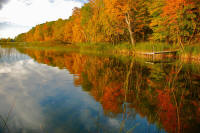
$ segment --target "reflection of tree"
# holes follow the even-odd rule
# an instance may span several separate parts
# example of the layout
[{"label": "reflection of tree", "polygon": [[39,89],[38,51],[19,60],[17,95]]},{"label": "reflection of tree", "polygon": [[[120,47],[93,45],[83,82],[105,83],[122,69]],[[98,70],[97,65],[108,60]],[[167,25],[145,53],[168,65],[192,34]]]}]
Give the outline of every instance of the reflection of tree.
[{"label": "reflection of tree", "polygon": [[[156,110],[160,122],[165,129],[169,132],[187,132],[191,130],[195,132],[198,124],[197,116],[196,114],[191,117],[193,113],[197,108],[193,106],[190,105],[193,100],[197,101],[198,96],[195,99],[194,99],[188,95],[194,93],[197,95],[199,95],[200,93],[196,91],[197,86],[192,83],[196,80],[192,73],[190,73],[188,76],[188,72],[191,72],[189,69],[186,73],[183,69],[184,69],[181,64],[181,66],[177,64],[175,65],[162,65],[163,69],[159,69],[160,71],[165,70],[163,73],[164,74],[160,80],[163,82],[158,83],[153,86],[157,92],[157,112]],[[195,129],[191,127],[195,125]],[[193,110],[189,112],[188,113],[189,110]]]},{"label": "reflection of tree", "polygon": [[111,112],[115,114],[122,113],[122,108],[124,96],[124,91],[121,87],[121,85],[116,83],[113,83],[104,89],[104,93],[101,99],[102,105],[106,112]]},{"label": "reflection of tree", "polygon": [[[10,132],[9,127],[7,125],[7,120],[5,120],[0,114],[0,119],[2,123],[3,123],[1,129],[0,127],[0,132],[1,130],[5,132]],[[1,125],[1,124],[0,123],[0,125]]]},{"label": "reflection of tree", "polygon": [[167,90],[165,91],[158,91],[158,106],[159,110],[158,114],[160,118],[160,120],[165,128],[166,128],[167,131],[175,132],[175,130],[178,125],[177,126],[177,121],[176,108],[171,102],[170,92]]},{"label": "reflection of tree", "polygon": [[96,101],[100,102],[106,115],[113,117],[119,114],[124,114],[124,120],[128,119],[132,119],[136,112],[140,114],[141,117],[146,117],[150,123],[156,123],[159,127],[163,127],[168,132],[181,132],[198,131],[200,127],[198,126],[200,122],[200,101],[199,103],[200,95],[200,79],[198,74],[193,72],[196,70],[175,64],[167,64],[148,66],[140,62],[135,59],[126,61],[115,58],[107,57],[98,57],[83,55],[75,53],[68,53],[52,51],[43,51],[27,49],[28,50],[21,50],[21,52],[25,53],[32,57],[37,61],[52,66],[56,66],[62,69],[66,68],[70,73],[74,74],[74,84],[77,86],[82,86],[83,90],[88,92]]},{"label": "reflection of tree", "polygon": [[0,133],[1,131],[1,130],[6,133],[6,132],[10,133],[10,130],[8,126],[8,122],[10,118],[10,116],[15,106],[15,102],[12,103],[14,104],[12,104],[10,109],[9,110],[7,115],[6,118],[2,118],[4,117],[0,115],[0,122],[1,122],[4,123],[1,125],[1,123],[0,124],[1,127],[2,125],[1,129],[0,127]]}]

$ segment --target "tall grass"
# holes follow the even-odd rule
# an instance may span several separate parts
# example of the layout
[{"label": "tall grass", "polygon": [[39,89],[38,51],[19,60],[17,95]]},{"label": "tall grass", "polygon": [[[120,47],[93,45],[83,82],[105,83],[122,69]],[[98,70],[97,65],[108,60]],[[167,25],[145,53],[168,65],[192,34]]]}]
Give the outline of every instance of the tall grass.
[{"label": "tall grass", "polygon": [[184,53],[183,51],[184,54],[195,55],[193,56],[198,55],[200,56],[200,43],[199,45],[197,44],[195,45],[189,45],[184,47]]},{"label": "tall grass", "polygon": [[124,50],[129,50],[127,51],[134,49],[138,51],[148,51],[146,52],[158,51],[171,50],[178,49],[178,46],[168,44],[160,42],[144,42],[136,43],[136,45],[134,46],[127,42],[121,42],[123,43],[116,44],[112,45],[114,44],[104,43],[83,43],[75,44],[78,46],[82,48],[83,49],[90,49],[102,51],[108,50],[108,51],[112,50],[116,51],[119,50],[117,51]]},{"label": "tall grass", "polygon": [[179,48],[175,45],[173,45],[161,42],[140,42],[142,43],[137,43],[135,47],[136,50],[141,51],[148,51],[146,52],[152,51],[150,52],[154,51],[154,52],[158,51],[173,50]]}]

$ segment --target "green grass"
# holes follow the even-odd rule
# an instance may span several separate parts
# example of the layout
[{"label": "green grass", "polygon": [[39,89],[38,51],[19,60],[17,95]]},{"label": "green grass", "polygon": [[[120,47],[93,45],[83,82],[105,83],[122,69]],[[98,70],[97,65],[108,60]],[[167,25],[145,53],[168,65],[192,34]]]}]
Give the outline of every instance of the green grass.
[{"label": "green grass", "polygon": [[76,46],[72,45],[68,45],[60,43],[54,42],[29,42],[31,43],[27,42],[29,43],[25,42],[20,42],[16,43],[0,43],[1,46],[4,47],[9,47],[24,48],[29,48],[41,50],[66,50],[64,51],[72,50],[76,50]]},{"label": "green grass", "polygon": [[171,50],[178,49],[178,46],[175,46],[164,43],[152,42],[142,42],[138,43],[134,46],[126,42],[122,42],[124,43],[115,44],[115,45],[107,43],[83,43],[75,44],[82,49],[87,50],[91,49],[97,51],[128,51],[135,49],[137,51],[147,52],[158,51]]},{"label": "green grass", "polygon": [[117,51],[124,50],[128,51],[133,49],[133,48],[139,51],[160,51],[165,50],[174,49],[174,47],[168,44],[163,43],[145,42],[138,43],[134,46],[130,44],[127,42],[119,43],[119,44],[101,43],[84,43],[70,44],[66,44],[54,42],[31,42],[29,43],[23,42],[21,43],[8,43],[7,45],[29,47],[33,47],[37,48],[44,47],[49,48],[62,47],[64,46],[68,48],[71,47],[78,48],[81,50],[89,50],[105,52],[106,51]]},{"label": "green grass", "polygon": [[137,43],[135,47],[136,51],[140,51],[151,52],[155,51],[153,52],[160,51],[171,50],[178,49],[178,47],[173,45],[168,44],[159,42],[140,42],[142,43]]},{"label": "green grass", "polygon": [[185,45],[183,54],[187,54],[195,56],[199,55],[200,57],[200,44],[198,45],[197,43],[196,45],[192,45],[186,46]]}]

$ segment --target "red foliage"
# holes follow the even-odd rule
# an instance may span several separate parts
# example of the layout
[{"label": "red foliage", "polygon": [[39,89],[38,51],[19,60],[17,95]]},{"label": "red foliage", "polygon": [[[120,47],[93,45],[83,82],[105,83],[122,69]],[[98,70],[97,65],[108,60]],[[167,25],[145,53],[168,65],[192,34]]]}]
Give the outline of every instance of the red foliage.
[{"label": "red foliage", "polygon": [[104,94],[101,100],[103,108],[104,108],[104,110],[111,112],[115,114],[117,114],[121,112],[122,112],[122,106],[124,98],[124,91],[121,87],[121,85],[112,83],[112,84],[105,88],[104,93]]},{"label": "red foliage", "polygon": [[156,91],[158,92],[158,98],[157,96],[158,102],[158,106],[159,110],[158,114],[160,118],[160,120],[165,129],[170,132],[176,132],[177,124],[177,119],[176,108],[172,103],[170,95],[170,91],[168,90],[160,90]]}]

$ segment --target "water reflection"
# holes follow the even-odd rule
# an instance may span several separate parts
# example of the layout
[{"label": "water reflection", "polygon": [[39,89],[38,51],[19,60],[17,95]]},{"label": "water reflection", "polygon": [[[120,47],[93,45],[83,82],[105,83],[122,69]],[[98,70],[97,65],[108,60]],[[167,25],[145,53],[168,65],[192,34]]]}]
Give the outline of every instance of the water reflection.
[{"label": "water reflection", "polygon": [[[126,57],[122,58],[96,56],[92,56],[75,53],[69,53],[50,50],[18,49],[22,54],[16,52],[10,52],[24,57],[16,61],[13,57],[11,62],[1,63],[0,71],[10,70],[5,73],[0,75],[0,113],[5,120],[12,105],[15,106],[9,116],[8,127],[13,132],[19,132],[23,131],[30,132],[123,132],[192,132],[198,132],[200,129],[200,69],[199,65],[183,64],[179,62],[171,64],[154,64],[156,65],[147,64],[143,61]],[[2,121],[1,132],[7,131]],[[0,58],[7,58],[6,53]]]}]

